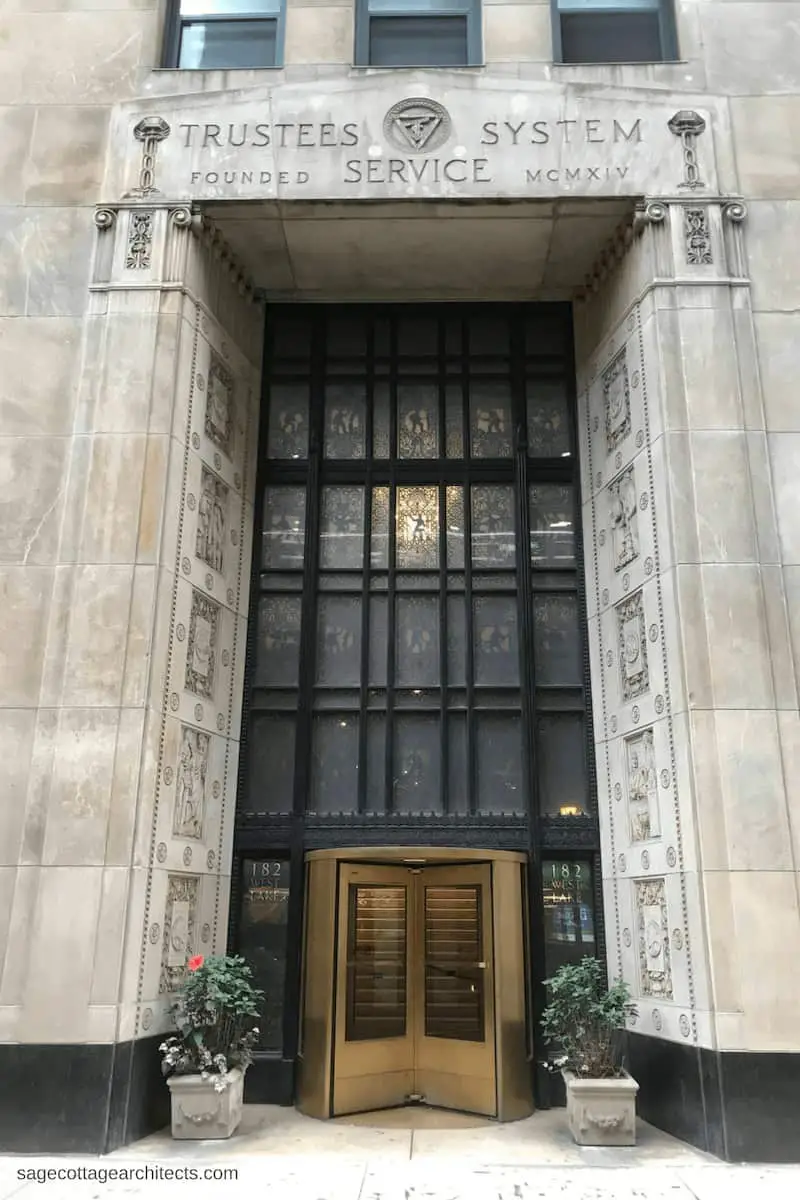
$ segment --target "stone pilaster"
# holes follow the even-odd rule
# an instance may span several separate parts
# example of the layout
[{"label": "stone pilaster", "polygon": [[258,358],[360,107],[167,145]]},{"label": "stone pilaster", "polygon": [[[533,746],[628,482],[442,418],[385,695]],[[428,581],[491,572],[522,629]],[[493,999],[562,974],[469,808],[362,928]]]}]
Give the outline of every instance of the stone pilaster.
[{"label": "stone pilaster", "polygon": [[631,983],[640,1011],[631,1029],[650,1037],[720,1052],[791,1052],[799,1050],[791,964],[800,952],[792,783],[784,772],[783,715],[798,708],[760,390],[744,241],[746,209],[741,199],[684,195],[648,200],[637,209],[629,251],[578,313],[579,404],[584,460],[582,485],[587,545],[595,547],[586,561],[610,968]]}]

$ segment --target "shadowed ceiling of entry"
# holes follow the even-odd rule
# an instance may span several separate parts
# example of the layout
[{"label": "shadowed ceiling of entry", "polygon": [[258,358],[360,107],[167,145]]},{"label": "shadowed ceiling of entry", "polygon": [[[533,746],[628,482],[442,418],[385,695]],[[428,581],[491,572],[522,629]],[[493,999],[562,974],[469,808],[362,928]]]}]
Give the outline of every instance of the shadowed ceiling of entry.
[{"label": "shadowed ceiling of entry", "polygon": [[631,199],[575,200],[562,199],[551,201],[458,204],[412,201],[393,204],[328,203],[286,204],[260,202],[211,204],[204,211],[212,218],[256,286],[273,299],[376,299],[568,299],[583,285],[597,258],[634,207]]}]

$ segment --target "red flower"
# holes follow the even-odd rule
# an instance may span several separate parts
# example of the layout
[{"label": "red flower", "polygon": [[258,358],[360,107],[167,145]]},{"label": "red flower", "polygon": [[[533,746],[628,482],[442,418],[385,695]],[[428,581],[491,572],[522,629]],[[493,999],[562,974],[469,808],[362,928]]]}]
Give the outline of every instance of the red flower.
[{"label": "red flower", "polygon": [[194,972],[202,966],[204,961],[204,955],[196,955],[188,960],[187,967],[190,972]]}]

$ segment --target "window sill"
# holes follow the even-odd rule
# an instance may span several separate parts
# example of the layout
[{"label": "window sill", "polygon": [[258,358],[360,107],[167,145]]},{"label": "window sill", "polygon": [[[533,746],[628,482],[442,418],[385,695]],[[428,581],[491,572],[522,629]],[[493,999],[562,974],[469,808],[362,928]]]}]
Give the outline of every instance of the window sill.
[{"label": "window sill", "polygon": [[554,60],[551,66],[556,67],[578,67],[582,68],[593,67],[598,67],[602,68],[623,66],[628,67],[678,66],[690,66],[688,60],[669,59],[663,60],[637,60],[633,61],[621,60],[566,62]]}]

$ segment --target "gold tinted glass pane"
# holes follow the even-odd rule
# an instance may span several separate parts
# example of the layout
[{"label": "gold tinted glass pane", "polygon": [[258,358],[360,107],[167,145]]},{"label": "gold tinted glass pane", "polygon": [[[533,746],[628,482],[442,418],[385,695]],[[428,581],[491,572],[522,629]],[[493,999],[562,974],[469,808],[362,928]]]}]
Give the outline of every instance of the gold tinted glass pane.
[{"label": "gold tinted glass pane", "polygon": [[426,886],[424,907],[425,985],[425,1036],[480,1042],[485,1041],[483,940],[481,918],[481,885],[458,885],[454,886]]},{"label": "gold tinted glass pane", "polygon": [[464,502],[463,487],[455,486],[447,486],[446,495],[447,554],[447,567],[464,569]]},{"label": "gold tinted glass pane", "polygon": [[439,561],[439,500],[438,487],[398,487],[396,495],[396,567],[402,569],[437,568]]},{"label": "gold tinted glass pane", "polygon": [[350,1041],[404,1037],[406,1030],[406,912],[407,906],[406,889],[402,886],[351,886],[349,896],[347,959],[346,1039]]},{"label": "gold tinted glass pane", "polygon": [[371,539],[370,562],[373,569],[388,569],[389,496],[389,487],[375,487],[372,493],[371,526]]}]

